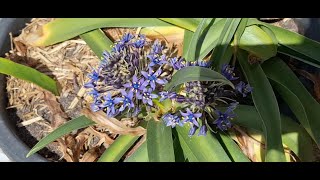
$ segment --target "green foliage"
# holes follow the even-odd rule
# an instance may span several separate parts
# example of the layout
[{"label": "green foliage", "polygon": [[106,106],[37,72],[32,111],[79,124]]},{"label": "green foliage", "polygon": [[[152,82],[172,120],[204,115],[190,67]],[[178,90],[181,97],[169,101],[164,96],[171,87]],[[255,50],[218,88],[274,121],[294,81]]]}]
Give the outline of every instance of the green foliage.
[{"label": "green foliage", "polygon": [[15,77],[35,84],[51,92],[56,95],[59,95],[59,93],[56,81],[51,78],[48,76],[32,68],[19,64],[7,59],[1,58],[0,59],[0,73],[1,73]]}]

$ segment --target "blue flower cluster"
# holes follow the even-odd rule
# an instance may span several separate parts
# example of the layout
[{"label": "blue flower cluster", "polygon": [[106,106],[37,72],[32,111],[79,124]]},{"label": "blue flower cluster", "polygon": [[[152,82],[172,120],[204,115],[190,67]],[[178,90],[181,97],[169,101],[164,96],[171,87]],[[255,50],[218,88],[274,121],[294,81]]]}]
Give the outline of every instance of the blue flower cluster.
[{"label": "blue flower cluster", "polygon": [[[191,126],[188,136],[192,136],[199,129],[198,136],[206,135],[208,128],[208,112],[204,110],[210,108],[215,112],[216,119],[211,123],[221,130],[225,130],[231,127],[230,119],[236,116],[232,113],[237,104],[234,100],[225,112],[218,111],[215,106],[226,97],[229,91],[220,85],[216,85],[215,82],[203,82],[197,81],[189,82],[184,84],[184,91],[178,92],[173,92],[163,91],[163,86],[170,81],[172,74],[163,73],[167,67],[174,69],[174,72],[188,66],[194,66],[209,67],[211,63],[201,60],[189,62],[182,58],[174,57],[172,58],[163,53],[164,47],[157,39],[152,45],[147,42],[145,35],[134,36],[128,32],[116,43],[110,52],[104,52],[102,61],[97,69],[93,69],[88,76],[90,81],[83,86],[91,90],[87,93],[93,97],[93,102],[91,106],[92,111],[98,111],[103,110],[108,117],[114,117],[120,114],[126,114],[129,116],[137,116],[144,106],[148,110],[152,108],[158,108],[154,103],[154,98],[161,102],[169,99],[186,107],[176,112],[168,112],[163,115],[162,118],[166,125],[173,128],[177,125],[182,126],[188,122]],[[228,65],[223,65],[222,74],[231,81],[239,79],[233,73],[234,69]],[[253,89],[248,85],[241,81],[236,87],[236,91],[240,93],[245,97]]]}]

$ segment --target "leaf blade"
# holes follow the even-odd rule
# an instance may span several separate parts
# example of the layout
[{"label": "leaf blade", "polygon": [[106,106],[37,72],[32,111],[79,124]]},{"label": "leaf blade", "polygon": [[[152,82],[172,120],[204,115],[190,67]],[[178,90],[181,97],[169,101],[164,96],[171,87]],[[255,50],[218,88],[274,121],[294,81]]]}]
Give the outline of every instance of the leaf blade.
[{"label": "leaf blade", "polygon": [[30,44],[34,46],[46,46],[50,45],[70,39],[86,32],[100,28],[111,27],[143,27],[166,26],[173,26],[165,22],[155,18],[59,18],[45,25],[41,28],[39,30],[36,34],[31,37],[26,37],[26,41]]},{"label": "leaf blade", "polygon": [[235,162],[251,162],[248,158],[241,150],[239,147],[228,134],[222,132],[217,134],[221,139],[228,152],[230,159]]},{"label": "leaf blade", "polygon": [[147,146],[149,161],[152,162],[174,162],[175,160],[173,145],[172,134],[171,130],[172,131],[171,127],[166,127],[162,121],[156,122],[156,121],[152,119],[148,122],[147,131]]},{"label": "leaf blade", "polygon": [[277,44],[275,44],[274,40],[263,30],[259,27],[255,25],[251,25],[253,26],[246,27],[246,29],[242,35],[239,44],[239,48],[250,52],[255,55],[259,57],[264,61],[276,55],[277,51]]},{"label": "leaf blade", "polygon": [[80,35],[80,38],[84,40],[86,43],[99,58],[100,59],[104,58],[102,57],[104,51],[109,51],[112,49],[113,43],[104,33],[101,29],[97,29]]},{"label": "leaf blade", "polygon": [[127,158],[124,162],[149,162],[147,147],[147,142],[145,141],[132,155]]},{"label": "leaf blade", "polygon": [[32,68],[14,62],[10,60],[4,58],[0,58],[0,73],[13,76],[20,79],[33,83],[51,92],[56,95],[59,95],[59,93],[56,81],[51,78],[48,76]]},{"label": "leaf blade", "polygon": [[191,81],[217,81],[222,82],[229,85],[234,88],[234,85],[222,75],[217,72],[207,68],[195,66],[187,67],[181,69],[174,74],[170,83],[166,84],[165,89],[168,90],[180,84]]},{"label": "leaf blade", "polygon": [[228,156],[217,139],[211,133],[207,133],[207,135],[205,136],[195,136],[189,137],[188,134],[189,129],[188,129],[187,125],[182,126],[184,127],[176,127],[177,133],[178,131],[178,136],[179,140],[181,143],[183,150],[187,152],[186,155],[189,161],[192,162],[231,162],[230,158]]},{"label": "leaf blade", "polygon": [[[312,139],[304,129],[297,123],[288,117],[281,115],[282,131],[282,136],[283,144],[287,145],[301,160],[306,161],[314,161],[314,156],[311,150],[312,148]],[[238,115],[232,122],[243,127],[250,128],[258,131],[263,132],[263,128],[259,122],[260,117],[257,111],[254,106],[242,105],[238,105],[238,107],[233,111]]]},{"label": "leaf blade", "polygon": [[194,61],[198,59],[197,57],[197,53],[196,53],[198,49],[197,47],[198,45],[198,40],[201,34],[201,33],[205,27],[206,18],[203,18],[200,23],[197,27],[196,31],[193,34],[191,41],[189,44],[188,53],[188,55],[186,59],[188,61]]},{"label": "leaf blade", "polygon": [[[288,66],[279,58],[274,58],[263,66],[264,71],[265,71],[267,76],[274,81],[280,85],[275,87],[282,97],[287,103],[295,115],[304,127],[310,134],[312,136],[319,146],[320,142],[320,131],[319,133],[320,121],[317,119],[320,115],[319,108],[320,110],[320,105],[311,95]],[[299,100],[303,107],[303,108],[295,106],[299,105]]]},{"label": "leaf blade", "polygon": [[105,151],[99,159],[98,162],[118,162],[126,152],[135,142],[140,136],[126,135],[120,135]]},{"label": "leaf blade", "polygon": [[220,35],[219,39],[217,43],[210,59],[212,62],[213,60],[213,66],[216,66],[216,64],[219,64],[223,59],[225,53],[232,39],[241,20],[241,18],[228,18],[226,21],[225,25]]},{"label": "leaf blade", "polygon": [[90,126],[95,124],[94,122],[84,116],[80,116],[80,117],[73,119],[62,125],[46,136],[39,141],[29,152],[26,156],[27,157],[28,157],[35,153],[49,144],[55,140],[69,133],[74,130]]},{"label": "leaf blade", "polygon": [[244,51],[240,51],[237,55],[242,69],[248,82],[254,89],[251,94],[256,108],[261,118],[263,126],[264,134],[266,141],[267,152],[266,153],[266,161],[285,161],[284,150],[282,145],[281,132],[281,124],[280,113],[277,101],[272,88],[267,78],[259,64],[252,65],[248,64],[247,55]]}]

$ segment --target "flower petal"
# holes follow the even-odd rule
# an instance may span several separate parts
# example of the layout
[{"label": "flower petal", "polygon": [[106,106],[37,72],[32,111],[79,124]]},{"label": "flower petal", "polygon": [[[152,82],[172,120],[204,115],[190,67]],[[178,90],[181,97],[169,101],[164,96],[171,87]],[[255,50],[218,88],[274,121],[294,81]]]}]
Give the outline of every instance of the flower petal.
[{"label": "flower petal", "polygon": [[189,115],[188,113],[185,113],[180,110],[180,114],[183,116],[185,116],[185,117]]},{"label": "flower petal", "polygon": [[132,78],[133,81],[131,82],[137,82],[138,80],[137,76],[135,74]]},{"label": "flower petal", "polygon": [[152,94],[150,95],[152,99],[157,98],[159,96],[155,94]]},{"label": "flower petal", "polygon": [[124,98],[122,98],[116,97],[116,99],[115,97],[113,101],[115,105],[116,104],[117,104],[124,100]]},{"label": "flower petal", "polygon": [[189,115],[193,114],[188,107],[186,110],[188,114]]},{"label": "flower petal", "polygon": [[147,80],[148,78],[148,73],[144,71],[141,71],[141,73]]}]

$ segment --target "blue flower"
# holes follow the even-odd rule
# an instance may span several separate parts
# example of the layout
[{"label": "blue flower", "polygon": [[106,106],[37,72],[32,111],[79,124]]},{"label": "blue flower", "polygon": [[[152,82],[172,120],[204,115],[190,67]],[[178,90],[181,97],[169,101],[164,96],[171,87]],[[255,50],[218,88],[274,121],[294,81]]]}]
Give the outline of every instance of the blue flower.
[{"label": "blue flower", "polygon": [[188,135],[189,137],[193,136],[198,128],[199,127],[194,124],[193,123],[189,131]]},{"label": "blue flower", "polygon": [[205,67],[207,67],[211,65],[211,61],[205,61],[200,59],[195,62],[196,64],[196,66]]},{"label": "blue flower", "polygon": [[124,34],[121,40],[122,43],[126,43],[130,41],[130,40],[134,38],[134,35],[130,34],[132,33],[127,33],[125,34]]},{"label": "blue flower", "polygon": [[100,74],[101,69],[99,68],[98,72],[97,70],[93,69],[92,73],[89,73],[88,76],[91,80],[92,81],[96,82],[97,81],[99,80]]},{"label": "blue flower", "polygon": [[231,122],[228,120],[233,118],[237,115],[231,112],[236,108],[236,107],[238,103],[231,103],[230,105],[224,113],[223,114],[220,110],[216,110],[215,112],[218,116],[218,119],[217,119],[212,123],[216,124],[219,129],[223,131],[228,130],[226,129],[231,128]]},{"label": "blue flower", "polygon": [[125,45],[124,43],[120,41],[120,42],[115,43],[114,46],[111,51],[113,52],[117,52],[120,53],[123,49],[124,51]]},{"label": "blue flower", "polygon": [[174,69],[179,70],[184,67],[185,67],[184,60],[183,58],[177,59],[179,58],[176,57],[169,59],[169,61],[171,65]]},{"label": "blue flower", "polygon": [[95,99],[99,97],[100,96],[100,92],[96,89],[94,88],[87,94],[90,95]]},{"label": "blue flower", "polygon": [[149,54],[147,57],[149,58],[151,62],[149,63],[149,67],[152,67],[156,65],[162,65],[168,62],[165,61],[166,57],[167,56],[163,55],[159,58],[159,56],[154,54]]},{"label": "blue flower", "polygon": [[127,106],[130,109],[134,107],[134,104],[132,98],[133,100],[133,91],[129,91],[128,94],[125,90],[121,89],[122,98],[119,99],[119,102],[122,102],[122,105],[119,110],[121,113]]},{"label": "blue flower", "polygon": [[139,39],[132,45],[136,48],[143,48],[145,44],[146,38],[145,40],[145,35],[139,35]]},{"label": "blue flower", "polygon": [[123,86],[130,89],[130,91],[134,91],[137,95],[140,95],[140,91],[142,91],[148,84],[148,82],[143,79],[145,78],[141,78],[139,81],[136,75],[134,75],[132,79],[132,84],[131,82],[129,83],[124,84]]},{"label": "blue flower", "polygon": [[206,136],[207,132],[207,126],[206,125],[202,125],[200,128],[200,130],[198,136]]},{"label": "blue flower", "polygon": [[92,88],[96,87],[96,83],[94,81],[90,81],[84,84],[85,89],[86,88]]},{"label": "blue flower", "polygon": [[159,92],[159,93],[161,97],[159,101],[161,102],[164,101],[164,100],[169,98],[170,99],[175,99],[177,97],[177,93],[174,92],[162,91],[163,92]]},{"label": "blue flower", "polygon": [[195,113],[191,112],[189,108],[187,108],[187,112],[185,113],[184,114],[181,110],[180,112],[183,117],[184,115],[184,121],[183,121],[184,123],[189,122],[193,124],[198,127],[199,127],[199,123],[197,122],[197,118],[199,118],[203,115],[200,113]]},{"label": "blue flower", "polygon": [[146,87],[143,91],[142,96],[141,94],[137,95],[138,100],[139,99],[143,99],[142,100],[144,104],[150,104],[148,105],[153,106],[152,98],[153,99],[158,97],[158,95],[154,94],[152,94],[152,91],[154,91],[150,88],[147,89]]},{"label": "blue flower", "polygon": [[162,118],[164,121],[166,125],[167,126],[171,126],[173,128],[177,125],[181,126],[182,127],[184,125],[179,116],[171,114],[167,114],[162,117]]},{"label": "blue flower", "polygon": [[243,95],[243,97],[246,97],[248,93],[251,93],[253,89],[248,83],[247,86],[244,82],[240,81],[236,86],[235,89]]},{"label": "blue flower", "polygon": [[161,44],[157,39],[152,46],[152,52],[156,54],[160,54],[162,52],[163,48]]},{"label": "blue flower", "polygon": [[94,103],[91,104],[90,107],[93,112],[96,112],[101,110],[102,109],[101,105],[102,101],[96,99],[95,98]]},{"label": "blue flower", "polygon": [[234,77],[234,75],[235,75],[233,71],[234,71],[234,67],[231,68],[230,65],[226,64],[224,64],[221,71],[221,74],[227,78],[229,80],[235,80],[239,78],[240,77]]},{"label": "blue flower", "polygon": [[155,82],[157,82],[157,83],[162,85],[167,83],[167,81],[163,79],[158,78],[158,75],[159,77],[162,71],[160,67],[156,72],[153,72],[152,68],[149,68],[149,73],[148,73],[144,71],[141,72],[141,74],[145,77],[147,82],[149,82],[152,89],[155,90],[155,86],[156,88]]},{"label": "blue flower", "polygon": [[107,108],[107,114],[109,117],[113,117],[116,113],[115,105],[119,103],[122,99],[117,97],[113,99],[111,95],[111,93],[108,93],[107,95],[102,98],[104,98],[104,102],[101,105],[102,108]]}]

